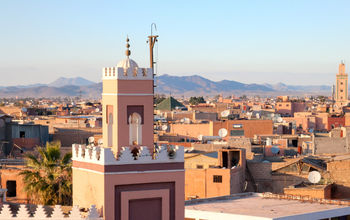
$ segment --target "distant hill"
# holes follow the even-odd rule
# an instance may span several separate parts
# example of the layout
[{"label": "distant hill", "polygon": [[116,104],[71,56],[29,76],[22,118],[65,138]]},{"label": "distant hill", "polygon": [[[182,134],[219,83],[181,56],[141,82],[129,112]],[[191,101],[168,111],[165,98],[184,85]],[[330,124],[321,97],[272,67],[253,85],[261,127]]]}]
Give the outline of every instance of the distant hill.
[{"label": "distant hill", "polygon": [[53,82],[47,85],[47,86],[51,87],[55,87],[72,86],[85,86],[95,84],[95,82],[90,81],[81,77],[69,78],[61,77],[59,78]]},{"label": "distant hill", "polygon": [[[224,80],[216,82],[197,75],[187,76],[174,76],[166,74],[156,77],[155,81],[156,87],[155,92],[159,94],[171,94],[177,96],[213,96],[219,94],[229,95],[233,94],[237,96],[242,94],[249,95],[258,95],[262,96],[277,95],[330,95],[331,91],[331,86],[319,85],[321,86],[303,86],[287,85],[282,83],[274,84],[246,84],[230,80]],[[41,97],[72,97],[81,95],[86,98],[100,98],[102,91],[102,83],[96,83],[80,77],[72,78],[66,78],[62,77],[49,84],[40,84],[0,87],[0,97],[32,97],[36,98]]]},{"label": "distant hill", "polygon": [[247,95],[262,95],[260,96],[269,95],[331,95],[331,86],[319,85],[321,86],[301,86],[287,85],[282,83],[274,84],[246,84],[230,80],[224,80],[216,82],[207,79],[198,75],[188,76],[173,76],[165,74],[156,78],[156,93],[165,94],[169,94],[189,96],[198,95],[214,95],[218,94],[231,95],[231,94],[238,95],[246,94]]}]

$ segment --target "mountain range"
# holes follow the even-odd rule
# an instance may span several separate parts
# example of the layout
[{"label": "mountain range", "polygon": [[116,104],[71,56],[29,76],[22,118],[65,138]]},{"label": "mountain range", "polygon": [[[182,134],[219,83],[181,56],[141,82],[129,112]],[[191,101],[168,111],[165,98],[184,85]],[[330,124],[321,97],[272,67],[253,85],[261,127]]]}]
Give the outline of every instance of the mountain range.
[{"label": "mountain range", "polygon": [[[324,85],[316,86],[309,86],[287,85],[282,83],[272,84],[246,84],[231,80],[213,81],[210,80],[198,75],[186,76],[176,76],[164,74],[155,78],[156,87],[155,92],[159,94],[171,94],[175,96],[213,96],[218,94],[231,95],[231,94],[238,95],[258,95],[262,96],[277,95],[291,95],[295,96],[310,95],[331,95],[331,86]],[[15,97],[31,97],[35,98],[44,97],[72,97],[81,95],[86,98],[100,98],[102,91],[102,83],[98,83],[90,81],[81,77],[69,78],[60,77],[52,83],[46,84],[39,84],[12,86],[4,86],[0,87],[0,98]]]}]

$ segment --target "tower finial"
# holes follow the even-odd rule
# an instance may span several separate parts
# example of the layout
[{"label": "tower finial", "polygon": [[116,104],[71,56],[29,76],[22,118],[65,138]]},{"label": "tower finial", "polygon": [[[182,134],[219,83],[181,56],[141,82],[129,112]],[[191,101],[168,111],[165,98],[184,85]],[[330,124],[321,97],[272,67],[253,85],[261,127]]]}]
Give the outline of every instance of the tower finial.
[{"label": "tower finial", "polygon": [[129,57],[131,53],[132,52],[128,49],[130,48],[129,39],[127,35],[126,43],[127,41],[126,47],[127,49],[125,53],[127,57]]}]

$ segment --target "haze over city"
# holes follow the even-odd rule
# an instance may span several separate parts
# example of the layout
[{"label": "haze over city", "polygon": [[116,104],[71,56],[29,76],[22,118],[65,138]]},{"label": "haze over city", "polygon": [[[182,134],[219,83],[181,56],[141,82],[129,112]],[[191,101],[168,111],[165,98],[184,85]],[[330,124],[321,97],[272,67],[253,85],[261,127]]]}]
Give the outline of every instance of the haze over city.
[{"label": "haze over city", "polygon": [[283,83],[299,85],[334,85],[334,75],[337,71],[337,66],[341,59],[347,64],[350,60],[348,39],[350,38],[349,21],[350,2],[346,1],[241,1],[201,2],[178,1],[174,2],[156,1],[151,2],[137,1],[13,1],[3,1],[0,10],[0,24],[2,28],[0,39],[0,74],[7,77],[0,84],[2,86],[38,83],[49,83],[62,76],[67,77],[80,76],[96,82],[101,81],[101,67],[116,63],[124,57],[125,39],[128,34],[130,41],[131,57],[141,66],[148,66],[146,36],[150,34],[150,24],[154,21],[157,25],[157,34],[161,35],[158,46],[155,50],[158,55],[158,74],[185,75],[197,74],[215,81],[226,79],[247,83]]}]

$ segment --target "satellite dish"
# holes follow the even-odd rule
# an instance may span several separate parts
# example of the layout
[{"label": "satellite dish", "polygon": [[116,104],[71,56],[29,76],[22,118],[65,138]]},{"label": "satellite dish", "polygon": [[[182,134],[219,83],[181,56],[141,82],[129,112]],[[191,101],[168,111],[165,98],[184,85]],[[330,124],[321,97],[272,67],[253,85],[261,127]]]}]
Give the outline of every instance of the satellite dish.
[{"label": "satellite dish", "polygon": [[221,117],[228,117],[230,113],[230,111],[228,110],[223,111],[221,113]]},{"label": "satellite dish", "polygon": [[101,109],[97,108],[96,107],[95,112],[99,112],[100,110]]},{"label": "satellite dish", "polygon": [[90,144],[94,143],[95,139],[93,136],[89,137],[88,140],[89,144]]},{"label": "satellite dish", "polygon": [[277,120],[278,123],[282,123],[283,121],[282,117],[278,117]]},{"label": "satellite dish", "polygon": [[271,147],[271,152],[274,154],[278,154],[280,152],[280,148],[276,145],[275,145]]},{"label": "satellite dish", "polygon": [[161,128],[164,132],[165,131],[168,129],[168,126],[166,125],[162,125]]},{"label": "satellite dish", "polygon": [[312,183],[314,184],[318,183],[321,179],[321,174],[317,171],[311,171],[308,176],[308,180]]},{"label": "satellite dish", "polygon": [[198,138],[198,140],[202,141],[203,137],[203,135],[199,135]]},{"label": "satellite dish", "polygon": [[223,128],[221,128],[220,130],[219,128],[218,135],[222,138],[226,137],[228,132],[227,129]]},{"label": "satellite dish", "polygon": [[101,146],[103,145],[103,139],[99,139],[98,141],[98,145]]},{"label": "satellite dish", "polygon": [[185,124],[190,124],[191,120],[188,118],[183,118]]}]

